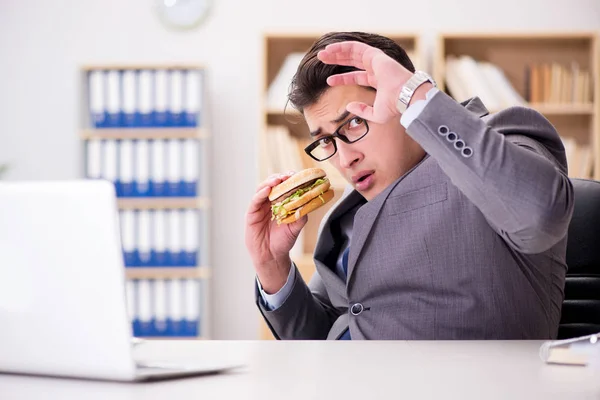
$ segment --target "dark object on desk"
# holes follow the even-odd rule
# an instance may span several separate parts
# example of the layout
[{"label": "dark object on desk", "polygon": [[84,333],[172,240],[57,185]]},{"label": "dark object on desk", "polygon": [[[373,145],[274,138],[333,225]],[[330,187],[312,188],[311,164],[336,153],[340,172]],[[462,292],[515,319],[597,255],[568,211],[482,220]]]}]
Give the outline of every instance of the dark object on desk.
[{"label": "dark object on desk", "polygon": [[569,227],[566,259],[568,267],[565,286],[565,298],[563,304],[558,339],[564,339],[587,335],[600,332],[600,181],[580,179],[571,179],[574,187],[575,202],[573,217]]}]

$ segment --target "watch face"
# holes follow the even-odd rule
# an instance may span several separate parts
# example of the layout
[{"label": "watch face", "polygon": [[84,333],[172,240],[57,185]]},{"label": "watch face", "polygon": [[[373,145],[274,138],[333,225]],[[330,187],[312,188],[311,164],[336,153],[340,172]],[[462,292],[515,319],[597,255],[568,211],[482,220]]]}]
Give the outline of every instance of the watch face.
[{"label": "watch face", "polygon": [[169,27],[177,29],[187,30],[198,26],[206,17],[212,4],[212,0],[155,0],[156,10],[162,22]]}]

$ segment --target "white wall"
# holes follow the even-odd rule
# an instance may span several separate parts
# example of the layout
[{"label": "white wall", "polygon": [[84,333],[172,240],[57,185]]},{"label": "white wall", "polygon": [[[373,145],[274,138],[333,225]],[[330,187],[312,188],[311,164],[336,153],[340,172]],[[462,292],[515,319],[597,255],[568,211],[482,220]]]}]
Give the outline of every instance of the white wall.
[{"label": "white wall", "polygon": [[213,291],[213,337],[223,339],[252,339],[257,337],[259,316],[253,303],[253,272],[244,248],[243,235],[244,213],[257,181],[256,160],[256,136],[261,123],[259,94],[262,75],[262,31],[321,31],[344,30],[405,31],[423,33],[426,47],[430,48],[438,31],[600,30],[600,0],[575,0],[551,3],[546,0],[463,1],[433,0],[408,1],[394,0],[347,0],[343,2],[308,0],[290,2],[278,0],[214,0],[214,8],[205,25],[190,33],[171,32],[162,27],[153,13],[151,0],[0,0],[0,164],[8,161],[13,165],[7,179],[53,179],[79,177],[81,149],[77,136],[80,107],[78,69],[83,64],[104,63],[144,63],[195,62],[208,66],[212,132],[213,174],[213,232],[212,263],[214,268]]}]

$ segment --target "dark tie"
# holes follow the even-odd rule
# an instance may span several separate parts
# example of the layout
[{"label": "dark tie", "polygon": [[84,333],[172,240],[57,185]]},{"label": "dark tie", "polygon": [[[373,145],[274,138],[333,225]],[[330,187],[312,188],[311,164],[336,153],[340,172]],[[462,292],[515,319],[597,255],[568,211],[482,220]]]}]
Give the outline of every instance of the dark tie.
[{"label": "dark tie", "polygon": [[[347,278],[348,259],[349,251],[349,247],[347,247],[344,252],[342,256],[342,266],[344,274],[345,275],[343,276]],[[348,328],[339,338],[338,340],[351,340],[351,336]]]}]

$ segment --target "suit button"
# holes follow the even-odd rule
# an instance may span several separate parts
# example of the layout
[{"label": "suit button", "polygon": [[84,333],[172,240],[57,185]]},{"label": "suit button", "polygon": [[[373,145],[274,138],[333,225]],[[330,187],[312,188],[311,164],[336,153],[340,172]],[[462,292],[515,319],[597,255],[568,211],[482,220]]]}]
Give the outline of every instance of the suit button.
[{"label": "suit button", "polygon": [[454,132],[449,132],[446,136],[446,140],[449,142],[453,143],[454,142],[458,139],[458,135]]},{"label": "suit button", "polygon": [[442,125],[438,127],[438,133],[443,136],[447,135],[449,131],[449,129],[446,125]]},{"label": "suit button", "polygon": [[351,313],[356,316],[362,313],[364,309],[363,305],[360,303],[355,303],[351,308]]},{"label": "suit button", "polygon": [[468,158],[472,156],[473,152],[472,148],[471,148],[467,146],[465,148],[464,146],[461,152],[461,155],[466,158]]}]

